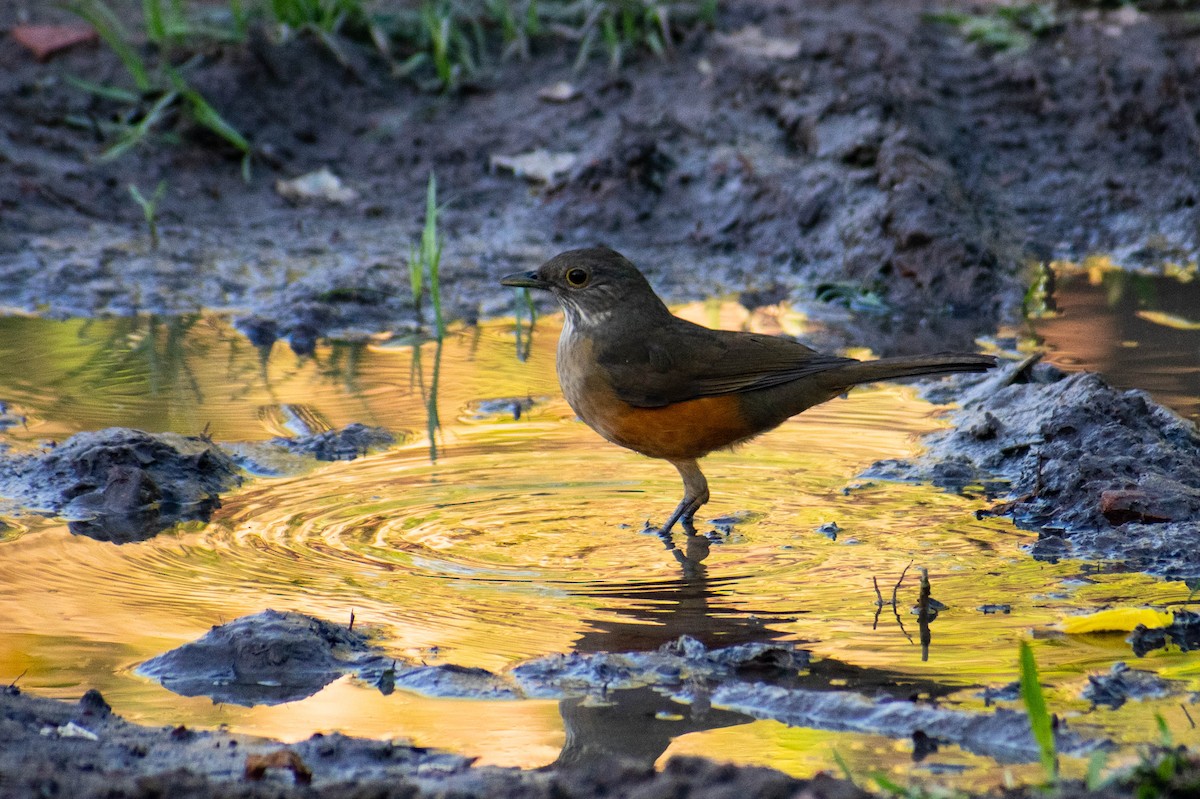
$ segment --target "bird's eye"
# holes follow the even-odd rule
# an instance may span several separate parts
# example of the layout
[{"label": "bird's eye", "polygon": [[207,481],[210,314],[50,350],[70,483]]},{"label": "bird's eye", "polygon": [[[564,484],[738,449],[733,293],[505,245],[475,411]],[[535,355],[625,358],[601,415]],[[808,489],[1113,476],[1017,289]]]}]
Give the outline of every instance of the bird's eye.
[{"label": "bird's eye", "polygon": [[565,277],[568,284],[573,287],[578,288],[583,286],[589,281],[589,274],[586,269],[578,268],[574,268],[567,271]]}]

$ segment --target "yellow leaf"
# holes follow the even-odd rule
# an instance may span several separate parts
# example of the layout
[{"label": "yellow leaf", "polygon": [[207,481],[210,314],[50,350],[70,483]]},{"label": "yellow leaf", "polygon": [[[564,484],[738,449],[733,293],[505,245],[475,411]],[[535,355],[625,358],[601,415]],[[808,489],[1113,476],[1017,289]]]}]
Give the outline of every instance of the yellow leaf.
[{"label": "yellow leaf", "polygon": [[1062,630],[1069,634],[1080,634],[1096,632],[1130,632],[1140,624],[1151,628],[1169,625],[1173,620],[1173,614],[1149,608],[1113,608],[1086,615],[1067,616],[1061,623]]},{"label": "yellow leaf", "polygon": [[1136,316],[1149,322],[1178,330],[1189,331],[1200,330],[1200,321],[1196,321],[1180,316],[1163,312],[1153,311],[1137,311]]}]

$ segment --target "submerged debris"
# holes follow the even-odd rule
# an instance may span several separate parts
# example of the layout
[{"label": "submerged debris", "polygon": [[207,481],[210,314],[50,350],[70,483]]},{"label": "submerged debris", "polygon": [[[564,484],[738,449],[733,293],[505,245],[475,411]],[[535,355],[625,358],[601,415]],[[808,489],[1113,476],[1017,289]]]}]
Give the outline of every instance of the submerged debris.
[{"label": "submerged debris", "polygon": [[473,402],[468,405],[468,412],[471,418],[478,420],[490,417],[511,415],[514,420],[520,420],[522,415],[545,401],[546,397],[538,397],[526,396],[524,397],[506,397],[490,399],[484,399]]},{"label": "submerged debris", "polygon": [[956,490],[973,484],[1006,496],[1006,501],[993,509],[1039,531],[1041,538],[1033,547],[1033,555],[1050,559],[1064,556],[1120,559],[1142,570],[1173,577],[1200,575],[1200,550],[1195,545],[1195,520],[1200,517],[1200,435],[1194,425],[1151,400],[1143,391],[1117,391],[1093,373],[1066,375],[1051,366],[1024,363],[979,381],[963,395],[953,428],[927,437],[928,452],[910,461],[880,461],[867,472],[871,477],[927,481]]},{"label": "submerged debris", "polygon": [[353,423],[339,430],[334,430],[293,438],[274,438],[270,443],[291,452],[311,455],[320,461],[333,461],[352,460],[373,450],[388,447],[397,441],[389,431],[381,427]]},{"label": "submerged debris", "polygon": [[1088,682],[1080,695],[1095,705],[1105,705],[1113,709],[1119,708],[1129,699],[1141,699],[1162,697],[1177,691],[1173,683],[1152,672],[1133,669],[1122,662],[1116,662],[1108,674],[1088,675]]}]

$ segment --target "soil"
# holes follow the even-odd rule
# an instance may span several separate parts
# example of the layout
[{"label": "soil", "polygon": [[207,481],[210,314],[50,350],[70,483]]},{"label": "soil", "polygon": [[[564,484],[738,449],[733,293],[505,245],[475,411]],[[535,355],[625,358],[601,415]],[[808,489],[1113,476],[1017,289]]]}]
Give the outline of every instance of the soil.
[{"label": "soil", "polygon": [[[771,769],[720,765],[701,758],[674,757],[662,769],[613,756],[562,763],[536,771],[472,766],[468,758],[399,743],[319,734],[292,745],[226,732],[138,726],[114,715],[98,691],[89,691],[76,703],[35,698],[10,687],[0,692],[0,799],[22,799],[29,796],[120,799],[138,797],[254,797],[284,799],[292,797],[363,798],[477,797],[586,798],[596,797],[730,799],[747,796],[816,799],[865,799],[871,795],[850,781],[820,774],[809,780],[798,780]],[[1065,781],[1055,792],[1066,799],[1113,799],[1135,795],[1192,796],[1200,785],[1200,764],[1175,751],[1166,750],[1147,755],[1146,764],[1094,791]],[[1041,795],[1039,788],[1007,790],[995,795],[1016,799]]]},{"label": "soil", "polygon": [[952,415],[953,428],[926,437],[927,450],[913,461],[886,461],[875,464],[866,474],[876,478],[926,480],[958,491],[979,489],[1005,500],[984,512],[1008,515],[1040,535],[1030,551],[1034,557],[1049,560],[1070,557],[1112,560],[1127,568],[1190,581],[1200,578],[1200,555],[1195,546],[1195,520],[1200,517],[1200,434],[1195,425],[1154,402],[1143,391],[1116,391],[1094,373],[1069,375],[1029,358],[988,376],[958,379],[958,385],[975,384],[954,396],[963,407]]},{"label": "soil", "polygon": [[[203,306],[240,310],[258,337],[285,336],[303,351],[319,336],[410,329],[419,324],[407,286],[406,256],[421,224],[427,175],[438,175],[446,249],[442,283],[448,311],[462,319],[508,311],[509,295],[495,288],[497,275],[533,266],[561,249],[604,242],[629,254],[673,301],[732,291],[759,298],[830,296],[875,310],[852,324],[856,340],[886,352],[966,346],[1016,309],[1025,261],[1112,251],[1129,264],[1194,260],[1198,251],[1200,28],[1186,13],[1059,9],[1059,21],[1025,51],[997,54],[965,41],[955,27],[926,19],[924,3],[788,3],[743,0],[723,4],[716,30],[684,35],[669,59],[641,58],[615,74],[596,64],[576,75],[573,45],[544,42],[532,58],[494,63],[461,93],[439,96],[394,79],[368,48],[345,42],[350,70],[314,37],[299,36],[279,46],[256,34],[246,45],[205,48],[186,77],[236,127],[247,134],[259,155],[247,184],[231,151],[178,121],[176,147],[156,137],[116,162],[100,163],[97,131],[67,121],[107,121],[120,107],[72,87],[66,76],[122,85],[124,68],[107,49],[75,48],[41,64],[9,37],[0,38],[0,160],[10,167],[0,185],[0,273],[9,306],[55,315],[181,311]],[[539,149],[575,154],[574,166],[549,187],[492,168],[492,157]],[[292,204],[273,185],[327,166],[358,194],[352,202]],[[161,179],[168,182],[160,213],[161,246],[151,249],[129,183],[148,193]],[[0,10],[0,27],[71,19],[39,3],[15,2]],[[538,98],[539,90],[562,79],[577,86],[578,98],[561,105]]]},{"label": "soil", "polygon": [[[430,93],[397,79],[367,47],[344,41],[345,67],[313,36],[276,43],[259,30],[244,44],[200,48],[187,80],[253,143],[252,177],[244,182],[235,153],[177,118],[121,160],[101,163],[102,128],[122,107],[73,87],[66,76],[121,85],[124,69],[110,50],[85,44],[39,63],[8,34],[0,39],[0,302],[9,309],[55,316],[230,309],[256,344],[286,338],[298,352],[310,352],[318,338],[421,331],[429,325],[408,292],[407,254],[420,229],[427,176],[435,171],[440,186],[444,307],[464,322],[511,311],[512,297],[495,286],[498,275],[530,268],[564,248],[606,243],[628,254],[672,302],[735,291],[749,304],[822,298],[847,308],[834,341],[862,343],[884,354],[968,347],[1018,312],[1026,263],[1108,251],[1129,267],[1193,261],[1200,252],[1200,126],[1200,24],[1186,11],[1060,6],[1056,21],[1024,50],[998,53],[965,41],[957,28],[925,18],[926,3],[731,1],[722,3],[716,29],[685,32],[668,58],[637,57],[623,70],[573,69],[574,45],[544,40],[528,60],[496,61],[455,94]],[[776,772],[677,758],[662,771],[608,757],[534,773],[472,767],[458,756],[327,735],[289,747],[219,733],[145,729],[116,719],[93,691],[79,705],[25,697],[14,689],[0,696],[0,796],[861,796],[852,784],[823,777],[799,782]],[[1131,472],[1084,505],[1044,506],[1045,483],[1016,496],[1011,512],[1064,521],[1061,535],[1044,535],[1035,555],[1106,549],[1129,531],[1148,531],[1149,548],[1135,566],[1173,574],[1172,556],[1189,571],[1196,563],[1165,531],[1197,513],[1191,493],[1165,503],[1137,494],[1155,488]],[[145,460],[99,463],[68,490],[92,511],[171,505]],[[1172,459],[1194,464],[1194,441],[1140,398],[1117,394],[1110,403],[1125,421],[1144,414]],[[569,168],[548,183],[533,183],[494,166],[494,156],[517,156],[540,148],[574,155]],[[353,192],[337,201],[285,200],[275,185],[328,166]],[[0,6],[0,29],[72,19],[41,2],[18,0]],[[1103,429],[1086,413],[1046,453],[1067,460]],[[164,180],[157,248],[127,186],[148,194]],[[235,472],[194,438],[176,452],[208,459],[205,471],[224,485]],[[996,394],[1084,391],[1089,401],[1104,390],[1087,377]],[[564,79],[576,85],[579,97],[561,104],[539,99],[539,90]],[[982,418],[955,433],[985,444],[1005,430]],[[1184,762],[1182,775],[1162,777],[1161,793],[1195,788],[1196,768]],[[327,442],[333,458],[379,443],[354,437]],[[806,719],[816,698],[792,692],[782,704]],[[1020,480],[1043,474],[1028,447],[1018,454]],[[200,508],[220,491],[214,485],[173,503]],[[131,445],[159,455],[157,439]],[[1012,429],[1016,412],[992,417]],[[743,702],[756,713],[759,692]],[[1105,795],[1132,792],[1124,782]]]}]

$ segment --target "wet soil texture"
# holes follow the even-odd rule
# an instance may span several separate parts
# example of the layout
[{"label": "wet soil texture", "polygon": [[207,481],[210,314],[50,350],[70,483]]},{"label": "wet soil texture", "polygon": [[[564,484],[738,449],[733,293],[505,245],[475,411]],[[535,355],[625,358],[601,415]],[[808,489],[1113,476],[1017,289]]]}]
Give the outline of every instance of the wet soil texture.
[{"label": "wet soil texture", "polygon": [[[543,42],[532,59],[497,63],[457,95],[435,96],[390,78],[368,49],[345,42],[349,71],[312,37],[276,46],[264,36],[204,52],[187,77],[232,124],[248,135],[258,155],[248,184],[230,153],[193,129],[175,146],[157,138],[114,163],[97,163],[97,130],[68,124],[68,119],[105,121],[117,108],[68,84],[67,74],[120,85],[124,70],[109,52],[82,47],[41,64],[9,37],[0,39],[0,160],[9,166],[0,184],[0,275],[9,305],[56,314],[237,308],[261,337],[285,336],[303,350],[320,334],[347,335],[419,325],[408,298],[405,259],[418,228],[426,178],[435,171],[442,187],[446,307],[461,318],[506,310],[493,279],[572,246],[605,242],[629,253],[673,300],[730,289],[765,298],[815,292],[875,309],[856,337],[882,351],[962,346],[1014,308],[1025,260],[1111,251],[1132,265],[1196,258],[1200,25],[1182,12],[1061,8],[1026,48],[998,53],[966,40],[957,26],[925,17],[925,3],[784,3],[722,2],[715,31],[695,30],[663,60],[645,57],[616,74],[598,66],[573,74],[574,46]],[[284,200],[273,184],[329,166],[352,191],[335,204]],[[550,185],[530,185],[494,164],[539,148],[569,157]],[[168,187],[160,209],[162,246],[150,249],[128,183],[148,190],[162,179]],[[540,99],[539,90],[566,78],[579,94],[564,104]],[[22,15],[14,7],[0,13],[0,26],[12,26]],[[38,6],[35,21],[68,21]]]},{"label": "wet soil texture", "polygon": [[256,443],[219,445],[206,436],[185,436],[174,433],[150,433],[123,427],[76,434],[62,444],[37,453],[11,454],[0,450],[0,494],[6,498],[4,507],[15,511],[53,513],[67,519],[73,533],[116,543],[143,541],[183,521],[208,521],[214,509],[220,507],[220,494],[240,486],[244,479],[239,467],[258,474],[298,473],[320,461],[347,460],[396,442],[386,430],[355,423],[341,429]]},{"label": "wet soil texture", "polygon": [[1081,373],[1069,376],[1032,358],[983,379],[959,399],[964,408],[954,414],[955,428],[928,436],[929,451],[911,462],[880,462],[868,471],[869,476],[927,480],[949,488],[981,487],[1006,499],[989,512],[1007,514],[1040,533],[1030,552],[1037,558],[1085,557],[1121,561],[1127,567],[1176,578],[1200,578],[1200,556],[1195,547],[1195,520],[1200,513],[1200,438],[1195,426],[1150,399],[1143,391],[1116,391],[1095,374]]}]

